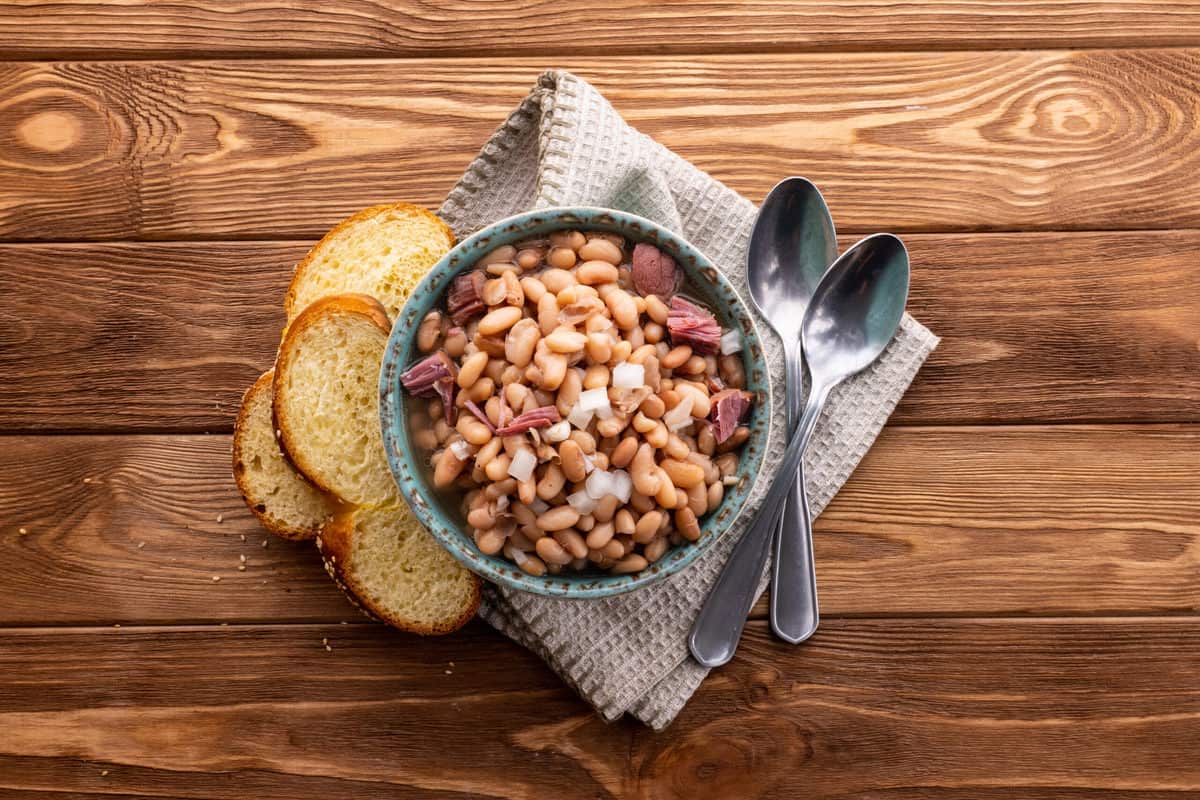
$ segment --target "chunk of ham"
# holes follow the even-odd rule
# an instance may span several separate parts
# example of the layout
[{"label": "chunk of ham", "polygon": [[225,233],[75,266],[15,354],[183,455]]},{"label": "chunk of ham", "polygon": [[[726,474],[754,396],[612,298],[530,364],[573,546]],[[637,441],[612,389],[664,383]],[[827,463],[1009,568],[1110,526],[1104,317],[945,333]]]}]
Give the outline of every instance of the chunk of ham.
[{"label": "chunk of ham", "polygon": [[490,431],[494,434],[496,433],[496,428],[479,405],[472,400],[468,399],[465,403],[465,407],[475,416],[487,426]]},{"label": "chunk of ham", "polygon": [[458,410],[455,404],[455,396],[457,385],[453,377],[444,377],[435,382],[435,390],[441,399],[446,420],[448,424],[452,426],[456,424],[458,416]]},{"label": "chunk of ham", "polygon": [[722,333],[719,323],[709,311],[676,295],[670,299],[667,327],[672,341],[676,346],[689,344],[695,352],[703,354],[714,354],[718,352]]},{"label": "chunk of ham", "polygon": [[678,289],[682,281],[682,272],[672,257],[653,245],[645,243],[637,243],[634,248],[632,256],[631,275],[634,287],[643,296],[654,294],[664,301],[669,300]]},{"label": "chunk of ham", "polygon": [[447,311],[456,325],[463,325],[475,316],[484,312],[486,308],[482,298],[482,291],[486,278],[480,269],[460,275],[455,278],[447,295]]},{"label": "chunk of ham", "polygon": [[420,360],[400,375],[400,381],[405,390],[414,396],[423,397],[432,397],[438,394],[435,384],[443,378],[454,378],[457,374],[457,367],[454,362],[443,349],[438,351]]},{"label": "chunk of ham", "polygon": [[518,416],[505,426],[496,430],[496,435],[502,437],[520,434],[535,428],[546,427],[560,421],[561,417],[556,406],[548,405],[531,410]]},{"label": "chunk of ham", "polygon": [[722,443],[728,439],[741,422],[747,415],[752,405],[754,397],[750,392],[734,389],[724,389],[712,395],[710,399],[711,406],[710,415],[714,437],[718,444]]}]

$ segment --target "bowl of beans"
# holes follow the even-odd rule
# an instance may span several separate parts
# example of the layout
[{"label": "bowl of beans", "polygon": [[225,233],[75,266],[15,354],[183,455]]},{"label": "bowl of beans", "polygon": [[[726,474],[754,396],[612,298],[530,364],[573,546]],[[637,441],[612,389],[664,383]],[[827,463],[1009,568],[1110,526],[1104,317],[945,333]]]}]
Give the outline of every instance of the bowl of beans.
[{"label": "bowl of beans", "polygon": [[769,421],[767,371],[753,318],[731,284],[705,256],[681,238],[649,220],[606,208],[552,208],[518,215],[491,225],[461,242],[423,278],[394,324],[381,371],[381,421],[387,458],[399,487],[421,522],[463,564],[491,582],[538,594],[579,598],[611,596],[652,583],[686,568],[730,527],[743,505],[761,465]]}]

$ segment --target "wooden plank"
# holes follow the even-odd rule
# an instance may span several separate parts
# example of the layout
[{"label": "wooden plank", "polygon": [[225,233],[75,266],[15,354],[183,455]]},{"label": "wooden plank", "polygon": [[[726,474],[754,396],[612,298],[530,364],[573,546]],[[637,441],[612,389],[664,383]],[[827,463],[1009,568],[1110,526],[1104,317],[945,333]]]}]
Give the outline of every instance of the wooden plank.
[{"label": "wooden plank", "polygon": [[0,656],[0,783],[11,790],[228,798],[371,797],[897,797],[974,798],[1190,796],[1200,791],[1200,694],[1194,689],[1194,666],[1200,654],[1200,624],[1195,620],[897,620],[829,620],[805,647],[791,648],[769,639],[764,622],[752,623],[735,662],[711,676],[667,733],[656,735],[630,721],[607,726],[532,656],[477,625],[445,640],[414,640],[370,626],[272,626],[220,629],[6,630]]},{"label": "wooden plank", "polygon": [[972,0],[948,6],[937,2],[865,2],[861,0],[743,0],[702,5],[676,0],[651,5],[631,0],[599,6],[577,0],[535,0],[518,4],[439,2],[435,8],[408,0],[354,0],[338,3],[336,11],[315,0],[285,3],[199,0],[165,5],[141,0],[119,4],[93,0],[52,3],[25,0],[0,6],[0,58],[46,59],[294,56],[315,57],[494,55],[662,54],[855,50],[1043,48],[1062,47],[1179,46],[1200,44],[1200,12],[1187,2],[1066,0],[1058,2],[1015,2],[1011,0]]},{"label": "wooden plank", "polygon": [[[853,231],[1200,228],[1200,204],[1192,180],[1200,160],[1197,96],[1200,62],[1196,50],[719,56],[687,58],[563,58],[562,65],[593,81],[632,123],[755,200],[784,174],[805,173],[823,188],[839,225]],[[9,63],[0,72],[0,237],[25,240],[314,237],[356,209],[391,198],[437,206],[491,132],[529,89],[546,59],[269,62]]]},{"label": "wooden plank", "polygon": [[[1195,282],[1200,255],[1200,231],[1052,234],[908,235],[914,268],[910,310],[944,338],[899,408],[895,420],[909,423],[1113,421],[1200,421],[1200,295],[1180,289]],[[0,245],[0,292],[9,324],[0,326],[0,394],[0,430],[115,431],[229,431],[242,391],[272,362],[282,322],[282,296],[293,265],[307,249],[307,243],[236,243]]]},{"label": "wooden plank", "polygon": [[[1192,426],[1073,427],[889,428],[816,525],[822,609],[826,616],[1165,613],[1200,612],[1200,430]],[[230,476],[228,437],[222,436],[6,437],[6,458],[0,464],[0,556],[9,568],[0,588],[0,625],[169,623],[203,621],[347,621],[359,618],[323,573],[313,546],[268,540],[239,499]],[[237,570],[241,553],[248,556],[245,572]]]},{"label": "wooden plank", "polygon": [[101,430],[231,430],[243,392],[273,361],[285,320],[283,298],[294,265],[307,250],[309,244],[176,244],[164,245],[0,245],[0,301],[7,324],[0,325],[0,412],[0,429]]}]

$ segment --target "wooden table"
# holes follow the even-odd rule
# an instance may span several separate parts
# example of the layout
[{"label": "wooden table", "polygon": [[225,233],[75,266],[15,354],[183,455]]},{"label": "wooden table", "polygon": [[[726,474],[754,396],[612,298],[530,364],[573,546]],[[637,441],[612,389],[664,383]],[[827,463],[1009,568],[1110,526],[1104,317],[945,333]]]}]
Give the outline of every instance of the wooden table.
[{"label": "wooden table", "polygon": [[[1200,49],[1200,6],[1188,0],[915,0],[792,0],[730,4],[539,2],[180,0],[171,4],[23,1],[0,6],[0,553],[0,798],[611,797],[1067,798],[1200,796]],[[361,206],[399,198],[435,207],[493,129],[546,66],[563,66],[594,82],[634,124],[756,201],[782,175],[803,173],[823,187],[845,243],[880,228],[903,233],[914,258],[911,312],[945,338],[872,451],[816,526],[824,624],[809,645],[791,649],[770,639],[760,605],[735,663],[714,673],[668,732],[657,735],[630,721],[606,726],[536,658],[478,623],[446,639],[412,639],[360,619],[323,574],[313,547],[266,539],[236,494],[229,472],[230,426],[242,391],[272,361],[290,267],[323,231]]]}]

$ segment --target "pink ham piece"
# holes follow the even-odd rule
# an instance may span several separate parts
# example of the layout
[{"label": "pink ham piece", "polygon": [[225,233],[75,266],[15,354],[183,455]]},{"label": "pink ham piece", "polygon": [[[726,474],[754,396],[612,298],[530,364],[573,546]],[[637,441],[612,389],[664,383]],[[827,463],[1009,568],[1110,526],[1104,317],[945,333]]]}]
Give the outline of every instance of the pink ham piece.
[{"label": "pink ham piece", "polygon": [[734,389],[725,389],[712,395],[710,399],[711,405],[710,418],[715,439],[718,444],[722,443],[728,439],[750,410],[753,400],[753,395],[745,391]]},{"label": "pink ham piece", "polygon": [[487,416],[485,412],[473,401],[468,399],[465,403],[465,407],[475,416],[487,426],[490,431],[494,434],[496,433],[496,428]]},{"label": "pink ham piece", "polygon": [[454,377],[444,377],[435,382],[434,387],[441,399],[446,420],[448,424],[452,426],[456,424],[458,415],[458,410],[455,404],[456,383]]},{"label": "pink ham piece", "polygon": [[643,296],[654,294],[664,301],[670,299],[678,289],[682,281],[682,273],[673,258],[653,245],[645,243],[637,243],[633,249],[631,275],[635,289]]},{"label": "pink ham piece", "polygon": [[435,383],[444,378],[454,378],[457,374],[457,366],[443,349],[438,351],[420,360],[400,375],[400,381],[405,390],[414,396],[423,397],[432,397],[439,393]]},{"label": "pink ham piece", "polygon": [[475,316],[484,312],[486,307],[482,299],[482,290],[486,279],[483,271],[475,270],[455,278],[447,295],[447,311],[456,325],[462,325]]},{"label": "pink ham piece", "polygon": [[502,437],[520,434],[535,428],[546,427],[560,421],[561,417],[556,406],[550,405],[537,408],[519,415],[507,425],[496,430],[496,435]]},{"label": "pink ham piece", "polygon": [[718,352],[722,333],[720,325],[712,314],[705,309],[676,295],[670,299],[667,327],[672,341],[675,345],[690,345],[695,352],[705,354],[714,354]]}]

